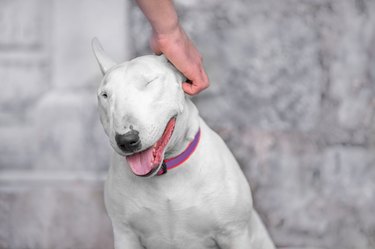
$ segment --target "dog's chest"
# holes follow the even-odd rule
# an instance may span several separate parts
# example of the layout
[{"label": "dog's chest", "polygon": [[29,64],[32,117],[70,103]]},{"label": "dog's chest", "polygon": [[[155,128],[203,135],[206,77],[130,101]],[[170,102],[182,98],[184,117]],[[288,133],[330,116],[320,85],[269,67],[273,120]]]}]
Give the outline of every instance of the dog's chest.
[{"label": "dog's chest", "polygon": [[142,243],[147,249],[158,248],[216,248],[212,238],[214,232],[218,226],[218,218],[211,212],[215,212],[213,205],[208,201],[204,201],[201,196],[195,196],[191,193],[182,193],[178,195],[170,196],[161,194],[157,197],[148,200],[144,199],[138,201],[137,206],[128,206],[126,216],[133,229],[140,238]]}]

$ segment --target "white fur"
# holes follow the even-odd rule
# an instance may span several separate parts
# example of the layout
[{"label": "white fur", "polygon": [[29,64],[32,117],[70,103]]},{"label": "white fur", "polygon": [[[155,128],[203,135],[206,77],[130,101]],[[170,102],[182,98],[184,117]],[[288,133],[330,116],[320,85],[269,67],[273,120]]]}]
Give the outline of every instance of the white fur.
[{"label": "white fur", "polygon": [[[197,109],[188,97],[184,95],[181,86],[182,76],[161,56],[143,56],[103,71],[105,76],[98,92],[101,121],[114,149],[111,165],[105,187],[105,201],[107,210],[112,222],[116,249],[202,249],[206,248],[237,249],[273,249],[274,247],[262,223],[253,207],[250,188],[238,164],[232,154],[219,136],[207,126],[205,122],[199,117]],[[127,164],[123,153],[117,148],[114,138],[115,132],[123,133],[132,128],[138,130],[142,143],[142,150],[147,148],[157,141],[163,132],[168,121],[173,115],[178,115],[174,132],[166,150],[166,156],[170,157],[179,154],[193,138],[200,126],[201,132],[200,143],[192,156],[182,165],[169,171],[166,175],[144,178],[135,176]],[[108,97],[103,99],[104,90]]]}]

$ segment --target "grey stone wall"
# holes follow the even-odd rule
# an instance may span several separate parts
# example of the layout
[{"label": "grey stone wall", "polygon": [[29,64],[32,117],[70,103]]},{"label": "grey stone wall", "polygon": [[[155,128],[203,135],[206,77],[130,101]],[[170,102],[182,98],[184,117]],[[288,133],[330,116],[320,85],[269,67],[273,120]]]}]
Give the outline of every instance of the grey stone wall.
[{"label": "grey stone wall", "polygon": [[[363,0],[313,0],[282,0],[186,1],[178,0],[176,4],[183,25],[202,53],[212,86],[194,100],[207,122],[223,137],[239,161],[252,187],[255,203],[278,248],[318,248],[375,249],[375,149],[374,118],[375,94],[375,2]],[[95,36],[99,37],[108,52],[119,61],[135,56],[151,53],[146,43],[151,29],[137,7],[125,0],[0,0],[0,131],[0,248],[15,249],[29,248],[84,249],[113,247],[111,228],[103,206],[103,181],[108,165],[109,146],[97,117],[95,91],[100,79],[90,48],[90,39]]]},{"label": "grey stone wall", "polygon": [[37,249],[64,248],[76,249],[113,248],[111,226],[105,212],[103,201],[103,180],[108,167],[109,146],[99,122],[96,107],[96,88],[101,77],[90,47],[91,39],[98,35],[108,48],[119,59],[127,58],[127,2],[122,0],[54,0],[2,0],[0,4],[0,142],[0,249],[14,249],[33,248]]}]

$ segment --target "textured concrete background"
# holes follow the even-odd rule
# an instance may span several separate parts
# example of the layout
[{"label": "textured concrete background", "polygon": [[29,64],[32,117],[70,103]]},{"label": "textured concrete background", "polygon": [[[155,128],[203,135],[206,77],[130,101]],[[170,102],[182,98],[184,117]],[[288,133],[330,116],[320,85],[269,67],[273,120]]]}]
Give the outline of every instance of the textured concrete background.
[{"label": "textured concrete background", "polygon": [[[203,54],[207,70],[212,83],[211,88],[195,99],[202,116],[225,140],[236,156],[251,184],[256,206],[278,247],[313,248],[371,249],[375,248],[375,59],[375,2],[363,0],[289,0],[225,0],[189,1],[178,0],[176,4],[184,27]],[[102,195],[103,180],[108,166],[109,146],[97,118],[95,90],[100,78],[89,47],[91,38],[97,35],[109,53],[119,61],[135,56],[150,53],[147,45],[150,29],[137,7],[125,0],[0,0],[0,151],[0,248],[60,249],[92,249],[112,248],[112,236],[109,222],[105,213]]]}]

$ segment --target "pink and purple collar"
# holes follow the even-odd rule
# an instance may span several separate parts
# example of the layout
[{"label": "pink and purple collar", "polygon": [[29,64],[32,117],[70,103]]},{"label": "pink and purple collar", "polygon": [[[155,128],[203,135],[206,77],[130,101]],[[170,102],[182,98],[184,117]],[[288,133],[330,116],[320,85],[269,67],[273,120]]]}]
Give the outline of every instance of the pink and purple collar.
[{"label": "pink and purple collar", "polygon": [[161,175],[166,174],[168,170],[170,170],[179,166],[189,159],[190,157],[194,152],[198,144],[199,144],[201,132],[200,129],[199,129],[194,138],[189,144],[183,152],[176,156],[175,157],[166,159],[163,161],[161,169],[158,171],[157,175]]}]

